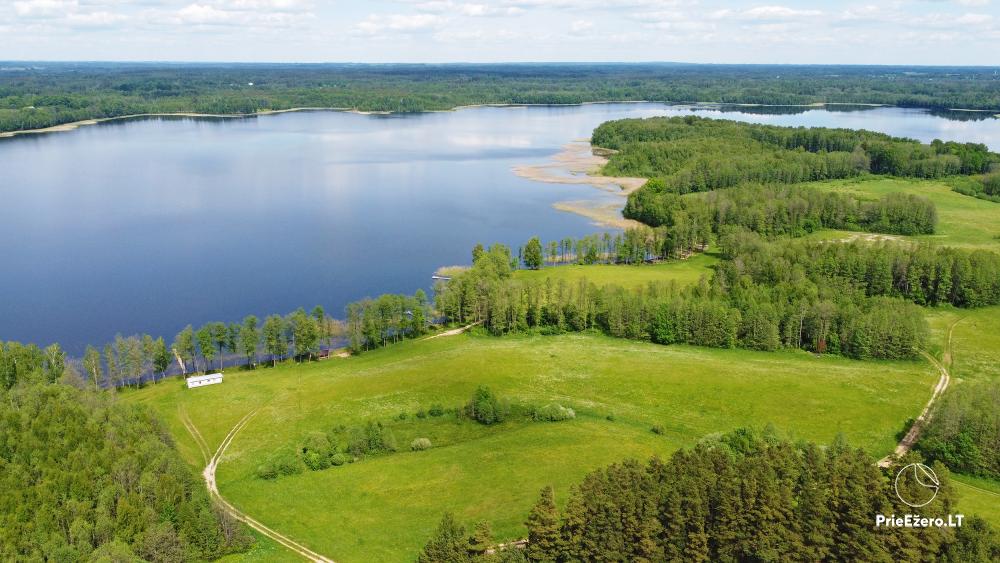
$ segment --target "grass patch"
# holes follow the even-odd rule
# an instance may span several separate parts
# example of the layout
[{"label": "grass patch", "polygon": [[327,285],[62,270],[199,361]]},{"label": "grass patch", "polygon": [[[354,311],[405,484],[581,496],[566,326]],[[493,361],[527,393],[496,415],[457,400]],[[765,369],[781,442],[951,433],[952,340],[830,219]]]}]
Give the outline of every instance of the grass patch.
[{"label": "grass patch", "polygon": [[[919,241],[932,241],[940,244],[958,247],[1000,250],[1000,204],[956,193],[944,181],[891,178],[867,178],[810,183],[818,188],[852,194],[867,200],[875,200],[892,192],[904,192],[926,197],[935,204],[939,220],[935,234],[901,238]],[[850,234],[839,231],[824,231],[814,236],[824,238],[842,238]]]},{"label": "grass patch", "polygon": [[651,282],[676,281],[681,285],[690,285],[698,282],[702,276],[711,276],[713,267],[719,260],[717,253],[708,252],[694,255],[687,259],[653,264],[627,265],[606,265],[602,264],[588,265],[566,265],[545,267],[539,270],[519,270],[514,274],[519,279],[544,281],[547,277],[557,281],[564,280],[570,283],[585,279],[600,286],[615,284],[627,288],[635,288],[644,286]]},{"label": "grass patch", "polygon": [[[464,522],[490,519],[500,540],[523,536],[523,522],[540,488],[551,483],[562,496],[590,470],[627,457],[664,456],[711,433],[770,422],[795,436],[828,444],[841,431],[855,444],[880,457],[893,448],[893,434],[925,403],[937,374],[924,362],[864,362],[792,352],[763,353],[678,346],[667,347],[594,335],[573,334],[554,337],[526,336],[502,338],[463,336],[407,343],[348,359],[230,374],[223,385],[188,391],[175,380],[123,395],[127,400],[148,403],[164,416],[184,456],[197,468],[204,463],[179,418],[186,411],[213,449],[244,414],[259,407],[260,412],[232,444],[219,469],[218,480],[223,495],[266,524],[339,561],[410,559],[431,534],[443,511],[451,510]],[[575,410],[575,418],[557,423],[519,422],[487,426],[411,416],[392,424],[402,445],[418,434],[435,443],[429,450],[370,457],[354,464],[263,481],[253,475],[259,461],[275,450],[298,445],[311,432],[378,419],[389,422],[401,412],[415,413],[438,402],[449,408],[465,403],[479,385],[486,385],[511,402],[538,405],[556,403]],[[649,431],[655,425],[662,427],[662,435]]]},{"label": "grass patch", "polygon": [[995,527],[1000,527],[1000,483],[987,479],[952,473],[952,480],[959,497],[959,510],[966,515],[977,515],[987,520]]}]

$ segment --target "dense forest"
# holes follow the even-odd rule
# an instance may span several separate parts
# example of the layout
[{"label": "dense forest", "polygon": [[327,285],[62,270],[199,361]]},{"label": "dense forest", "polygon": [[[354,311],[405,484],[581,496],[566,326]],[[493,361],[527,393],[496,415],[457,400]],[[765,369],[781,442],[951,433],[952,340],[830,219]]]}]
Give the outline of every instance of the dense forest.
[{"label": "dense forest", "polygon": [[893,492],[892,469],[883,474],[869,455],[839,440],[827,447],[784,440],[771,431],[758,432],[741,429],[719,437],[709,437],[693,448],[676,452],[666,461],[654,457],[646,465],[630,459],[590,473],[557,504],[554,490],[545,488],[527,518],[528,540],[523,551],[512,547],[488,556],[480,546],[490,544],[488,523],[479,523],[470,534],[448,514],[419,557],[420,562],[525,561],[549,562],[590,561],[942,561],[970,563],[996,561],[1000,556],[1000,536],[986,521],[972,516],[959,527],[876,528],[873,515],[914,513],[928,518],[945,518],[959,512],[946,468],[936,463],[933,469],[944,483],[935,503],[916,510],[902,504]]},{"label": "dense forest", "polygon": [[630,196],[624,209],[625,216],[655,227],[670,227],[666,232],[678,248],[685,248],[683,241],[691,239],[691,231],[710,227],[712,232],[718,233],[726,226],[740,226],[768,236],[800,236],[822,229],[840,229],[904,235],[934,234],[938,218],[935,206],[927,198],[901,192],[888,194],[875,201],[866,201],[845,194],[823,191],[800,185],[750,184],[729,189],[707,192],[699,197],[683,197],[668,190],[661,179],[653,179]]},{"label": "dense forest", "polygon": [[241,524],[213,506],[205,489],[176,452],[168,432],[144,407],[120,405],[112,395],[81,389],[85,384],[65,366],[53,383],[57,368],[43,355],[31,354],[26,346],[11,351],[7,345],[6,360],[18,364],[18,380],[7,389],[0,389],[0,559],[7,561],[138,561],[177,562],[214,559],[226,554],[246,550],[253,541]]},{"label": "dense forest", "polygon": [[651,178],[647,185],[632,194],[625,216],[657,225],[666,219],[656,214],[650,216],[649,209],[666,205],[658,202],[672,194],[710,191],[749,183],[786,184],[853,177],[866,174],[927,178],[987,174],[1000,166],[1000,154],[990,152],[983,144],[935,141],[929,144],[862,130],[771,126],[688,116],[668,118],[628,119],[604,123],[593,132],[592,144],[614,151],[603,170],[606,175]]},{"label": "dense forest", "polygon": [[474,104],[572,104],[596,101],[645,101],[762,104],[864,103],[944,109],[959,108],[1000,111],[1000,90],[994,69],[955,67],[704,65],[670,64],[578,64],[428,65],[272,64],[24,63],[0,64],[0,132],[45,127],[79,120],[161,112],[194,112],[212,114],[243,114],[299,107],[330,107],[368,111],[406,112],[445,109]]}]

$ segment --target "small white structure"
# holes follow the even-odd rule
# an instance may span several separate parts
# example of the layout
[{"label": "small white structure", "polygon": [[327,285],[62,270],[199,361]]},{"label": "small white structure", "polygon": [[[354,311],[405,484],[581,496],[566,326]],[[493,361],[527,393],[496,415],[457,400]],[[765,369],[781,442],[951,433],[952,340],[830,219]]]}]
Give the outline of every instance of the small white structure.
[{"label": "small white structure", "polygon": [[207,385],[220,384],[223,382],[223,373],[214,373],[200,376],[193,376],[186,379],[188,389]]}]

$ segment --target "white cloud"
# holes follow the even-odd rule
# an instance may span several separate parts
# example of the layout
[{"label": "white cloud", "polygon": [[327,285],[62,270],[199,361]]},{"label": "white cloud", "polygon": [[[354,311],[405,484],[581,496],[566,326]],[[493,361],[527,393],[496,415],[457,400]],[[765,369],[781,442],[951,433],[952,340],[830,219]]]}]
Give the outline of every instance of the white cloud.
[{"label": "white cloud", "polygon": [[421,13],[417,14],[390,14],[386,15],[372,14],[354,27],[357,32],[367,35],[376,35],[388,32],[395,33],[414,33],[430,31],[441,27],[447,21],[444,17],[433,14]]}]

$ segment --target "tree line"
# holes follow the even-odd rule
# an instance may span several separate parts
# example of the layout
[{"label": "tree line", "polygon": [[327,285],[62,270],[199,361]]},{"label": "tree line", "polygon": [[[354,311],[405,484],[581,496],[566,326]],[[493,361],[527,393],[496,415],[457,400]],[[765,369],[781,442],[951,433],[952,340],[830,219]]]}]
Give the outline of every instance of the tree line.
[{"label": "tree line", "polygon": [[652,283],[638,290],[627,290],[614,285],[598,286],[584,279],[571,284],[563,280],[525,280],[512,277],[508,248],[496,244],[478,258],[471,269],[436,287],[437,308],[448,320],[462,324],[476,322],[495,335],[535,330],[546,333],[595,329],[616,337],[646,340],[664,344],[682,343],[725,348],[738,347],[768,351],[785,347],[864,358],[913,358],[924,344],[927,326],[919,307],[895,295],[870,294],[846,280],[837,277],[805,276],[800,267],[777,268],[788,277],[771,281],[757,281],[740,270],[744,252],[750,261],[758,249],[746,250],[748,239],[765,246],[767,242],[741,230],[726,237],[727,260],[714,275],[689,288],[672,283]]},{"label": "tree line", "polygon": [[922,305],[934,306],[948,304],[958,307],[971,308],[1000,304],[1000,255],[992,251],[894,243],[871,244],[859,241],[848,243],[789,241],[768,242],[751,233],[734,229],[720,240],[724,256],[730,259],[720,264],[716,275],[722,277],[727,285],[739,284],[741,279],[747,279],[756,284],[775,285],[799,283],[803,277],[817,283],[845,285],[870,297],[878,296],[897,297]]},{"label": "tree line", "polygon": [[905,67],[742,66],[736,65],[599,64],[495,65],[357,65],[203,64],[169,65],[150,63],[50,63],[5,69],[0,75],[0,132],[46,127],[79,120],[165,112],[192,112],[212,114],[253,114],[259,111],[304,107],[331,107],[360,110],[406,112],[450,109],[471,104],[572,104],[609,100],[751,104],[876,103],[908,107],[1000,109],[997,80],[990,69],[921,67],[918,74]]},{"label": "tree line", "polygon": [[935,141],[930,144],[863,130],[772,126],[690,116],[616,120],[604,123],[593,132],[592,144],[614,151],[602,172],[614,176],[634,176],[660,180],[650,188],[679,194],[708,191],[749,183],[769,183],[790,184],[812,181],[847,178],[868,174],[929,178],[987,173],[1000,163],[1000,154],[990,152],[984,144]]},{"label": "tree line", "polygon": [[[545,487],[526,519],[527,543],[523,551],[509,548],[494,556],[501,561],[565,562],[578,561],[834,561],[930,560],[956,562],[986,562],[1000,559],[1000,537],[987,521],[977,517],[967,518],[960,528],[891,528],[875,526],[875,514],[912,514],[941,519],[956,511],[957,499],[946,468],[937,463],[933,467],[943,484],[934,503],[916,510],[901,503],[893,489],[894,466],[884,473],[864,451],[850,447],[840,438],[828,447],[780,438],[772,432],[740,429],[722,436],[707,438],[693,448],[676,451],[666,462],[656,456],[644,464],[630,459],[592,472],[570,490],[560,508],[552,487]],[[478,549],[488,524],[479,524],[471,537],[447,514],[417,561],[479,561],[490,559]]]},{"label": "tree line", "polygon": [[17,364],[17,382],[9,388],[0,388],[0,559],[7,561],[146,561],[175,562],[216,559],[227,554],[246,551],[254,541],[241,524],[212,504],[204,487],[181,459],[165,427],[144,407],[121,404],[106,392],[97,392],[67,369],[54,378],[56,366],[32,349],[5,345],[4,360]]}]

